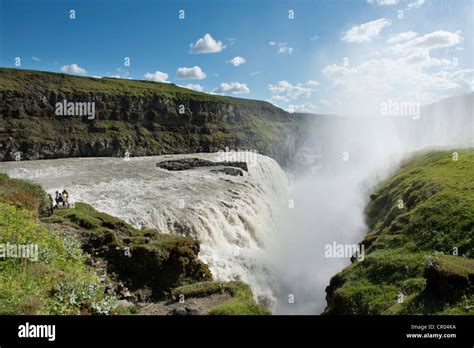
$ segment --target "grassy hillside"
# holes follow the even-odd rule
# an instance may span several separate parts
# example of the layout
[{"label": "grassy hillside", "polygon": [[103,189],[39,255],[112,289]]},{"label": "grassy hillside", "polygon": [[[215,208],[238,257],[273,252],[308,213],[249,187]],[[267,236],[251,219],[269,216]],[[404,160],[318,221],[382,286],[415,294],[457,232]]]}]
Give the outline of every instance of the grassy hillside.
[{"label": "grassy hillside", "polygon": [[38,244],[38,260],[23,258],[0,258],[0,314],[78,314],[83,313],[104,314],[112,312],[113,298],[105,294],[104,289],[97,276],[86,264],[87,256],[83,254],[77,241],[72,237],[64,233],[50,231],[43,226],[38,219],[38,215],[42,215],[45,211],[43,205],[47,196],[39,186],[23,181],[9,179],[5,174],[0,174],[0,244],[5,245],[10,244],[23,245]]},{"label": "grassy hillside", "polygon": [[400,170],[372,195],[366,212],[370,231],[362,242],[365,246],[365,260],[354,263],[332,278],[330,284],[326,290],[328,303],[325,314],[474,314],[474,150],[458,151],[458,161],[453,161],[453,150],[419,155],[403,165]]},{"label": "grassy hillside", "polygon": [[[298,134],[303,127],[301,122],[305,117],[288,113],[267,102],[207,94],[179,87],[174,84],[111,78],[82,77],[48,72],[0,68],[0,160],[14,160],[14,154],[19,151],[23,159],[33,159],[87,156],[123,156],[127,150],[133,156],[180,153],[217,151],[226,147],[253,150],[272,156],[284,164],[291,155],[288,144],[298,144]],[[86,117],[55,116],[55,104],[64,100],[71,102],[95,102],[96,117],[92,121]]]},{"label": "grassy hillside", "polygon": [[53,93],[61,93],[72,92],[79,93],[83,92],[88,93],[105,93],[113,96],[128,94],[138,96],[148,96],[157,94],[169,97],[180,97],[185,96],[199,101],[208,102],[219,102],[236,105],[240,104],[249,106],[266,104],[271,107],[271,104],[261,101],[208,94],[184,88],[171,83],[163,83],[144,80],[135,80],[116,78],[100,78],[76,76],[67,74],[33,70],[5,68],[0,68],[0,91],[4,91],[23,92],[30,89],[47,90]]},{"label": "grassy hillside", "polygon": [[[267,310],[254,301],[252,292],[248,286],[240,282],[214,282],[207,265],[198,259],[199,243],[189,238],[164,234],[152,229],[138,230],[119,219],[97,211],[87,204],[79,203],[73,208],[51,210],[51,200],[40,186],[23,180],[11,179],[6,174],[0,174],[0,245],[38,245],[38,258],[0,257],[0,314],[117,314],[140,313],[140,305],[153,304],[159,314],[165,314],[175,308],[180,295],[186,296],[186,300],[213,296],[217,298],[200,308],[201,314],[270,314]],[[122,305],[119,299],[126,302],[127,306]]]}]

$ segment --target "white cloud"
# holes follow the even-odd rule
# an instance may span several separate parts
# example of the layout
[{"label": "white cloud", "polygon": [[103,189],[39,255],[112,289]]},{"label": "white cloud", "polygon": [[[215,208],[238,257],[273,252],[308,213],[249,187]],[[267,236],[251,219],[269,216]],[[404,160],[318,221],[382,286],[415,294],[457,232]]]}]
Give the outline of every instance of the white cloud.
[{"label": "white cloud", "polygon": [[291,55],[293,53],[294,49],[291,47],[289,47],[287,43],[279,43],[277,53],[280,54],[287,54]]},{"label": "white cloud", "polygon": [[376,20],[362,24],[358,26],[354,26],[344,34],[341,40],[348,42],[354,43],[371,42],[375,38],[377,38],[382,30],[386,27],[391,26],[391,21],[385,18],[381,18]]},{"label": "white cloud", "polygon": [[238,56],[237,56],[227,62],[231,63],[233,66],[237,67],[242,64],[246,63],[246,59],[242,57]]},{"label": "white cloud", "polygon": [[129,71],[125,69],[117,68],[116,71],[118,73],[113,74],[109,73],[106,74],[108,75],[104,77],[107,77],[114,78],[131,79]]},{"label": "white cloud", "polygon": [[258,75],[262,73],[261,71],[257,71],[249,73],[249,75],[254,76]]},{"label": "white cloud", "polygon": [[291,55],[294,51],[294,49],[288,45],[289,44],[285,42],[281,42],[277,43],[273,41],[269,41],[269,46],[273,46],[277,47],[277,54],[287,54]]},{"label": "white cloud", "polygon": [[176,73],[176,77],[179,79],[192,79],[201,80],[206,78],[206,75],[199,66],[195,66],[190,68],[185,67],[181,67],[177,69]]},{"label": "white cloud", "polygon": [[316,89],[319,84],[318,81],[310,80],[304,84],[299,83],[295,85],[293,85],[287,81],[283,80],[273,84],[269,84],[267,87],[270,92],[275,96],[271,97],[276,101],[286,101],[299,99],[300,97],[304,97],[309,98],[314,90]]},{"label": "white cloud", "polygon": [[372,4],[376,4],[380,6],[389,5],[395,5],[399,3],[399,0],[367,0],[367,3]]},{"label": "white cloud", "polygon": [[[326,108],[332,105],[327,99],[322,99],[317,103],[308,102],[300,104],[289,104],[287,108],[287,112],[294,113],[296,112],[301,113],[315,113],[321,110],[321,108]],[[266,101],[268,101],[277,106],[278,106],[277,102],[283,102],[288,101],[283,99],[279,95],[273,97],[270,99]]]},{"label": "white cloud", "polygon": [[76,64],[72,64],[70,65],[66,65],[62,66],[60,70],[64,73],[68,73],[80,75],[86,75],[87,73],[85,69],[80,67]]},{"label": "white cloud", "polygon": [[188,84],[181,86],[181,87],[189,89],[196,91],[202,92],[203,91],[203,87],[201,85],[197,84]]},{"label": "white cloud", "polygon": [[321,71],[328,77],[330,77],[336,79],[350,74],[352,70],[348,68],[343,66],[339,66],[335,64],[332,64],[327,66]]},{"label": "white cloud", "polygon": [[473,70],[466,69],[455,71],[442,70],[438,72],[433,72],[426,67],[437,67],[441,69],[452,69],[449,60],[435,58],[428,56],[395,58],[397,57],[388,57],[368,60],[361,64],[350,68],[334,65],[326,66],[322,71],[332,85],[334,92],[338,94],[338,98],[345,107],[347,113],[352,110],[367,111],[377,110],[381,102],[389,99],[407,102],[415,101],[424,104],[430,103],[450,95],[467,93],[473,90]]},{"label": "white cloud", "polygon": [[150,80],[156,82],[161,82],[170,83],[167,80],[169,76],[167,73],[161,72],[157,70],[153,73],[151,73],[147,72],[144,76],[145,79]]},{"label": "white cloud", "polygon": [[457,45],[463,41],[460,30],[456,32],[452,32],[441,30],[433,32],[395,46],[392,49],[394,53],[405,54],[421,50],[426,50],[428,51],[433,49],[450,47]]},{"label": "white cloud", "polygon": [[315,105],[311,103],[307,102],[309,103],[299,104],[295,104],[297,105],[292,104],[288,105],[288,112],[292,113],[296,112],[301,113],[314,113],[316,112],[318,108],[317,105]]},{"label": "white cloud", "polygon": [[326,107],[331,105],[330,101],[329,101],[325,99],[321,99],[319,102],[320,105],[324,107]]},{"label": "white cloud", "polygon": [[417,1],[408,4],[407,7],[408,10],[415,9],[419,8],[425,4],[425,0],[415,0]]},{"label": "white cloud", "polygon": [[305,85],[311,88],[315,89],[319,86],[319,82],[314,80],[309,80]]},{"label": "white cloud", "polygon": [[190,50],[189,52],[194,54],[213,53],[221,52],[225,47],[222,43],[222,41],[217,41],[208,33],[206,33],[203,38],[199,38],[194,44],[190,43]]},{"label": "white cloud", "polygon": [[285,96],[279,95],[274,95],[268,100],[273,103],[282,102],[287,102],[288,100]]},{"label": "white cloud", "polygon": [[32,60],[37,62],[41,61],[41,59],[37,57],[33,56],[32,57],[31,56]]},{"label": "white cloud", "polygon": [[251,92],[245,83],[233,82],[231,83],[221,83],[220,87],[219,88],[215,90],[215,92],[220,93],[229,94],[227,93],[238,94],[247,94]]},{"label": "white cloud", "polygon": [[417,37],[417,33],[412,31],[407,31],[409,32],[404,32],[397,34],[392,35],[387,39],[387,43],[391,44],[395,44],[407,41]]},{"label": "white cloud", "polygon": [[452,64],[451,60],[445,59],[440,59],[431,57],[428,51],[424,50],[421,50],[417,52],[410,55],[404,56],[398,60],[407,64],[418,64],[421,68],[425,68],[435,66],[448,66]]},{"label": "white cloud", "polygon": [[[460,31],[452,32],[441,30],[417,35],[409,31],[392,35],[384,42],[378,42],[386,46],[374,51],[370,46],[363,52],[359,46],[356,51],[360,52],[361,63],[352,63],[349,67],[342,64],[330,64],[323,68],[322,72],[327,80],[324,84],[326,93],[324,97],[331,100],[331,112],[346,113],[371,113],[380,111],[380,103],[389,100],[400,102],[414,102],[422,104],[428,104],[449,96],[469,93],[474,90],[474,83],[473,78],[474,70],[469,62],[467,66],[461,67],[453,58],[458,53],[453,50],[461,45],[463,38]],[[320,101],[317,105],[322,108],[324,103]],[[358,62],[357,56],[352,61]]]},{"label": "white cloud", "polygon": [[314,35],[309,39],[312,41],[318,40],[319,38],[319,36],[318,35]]}]

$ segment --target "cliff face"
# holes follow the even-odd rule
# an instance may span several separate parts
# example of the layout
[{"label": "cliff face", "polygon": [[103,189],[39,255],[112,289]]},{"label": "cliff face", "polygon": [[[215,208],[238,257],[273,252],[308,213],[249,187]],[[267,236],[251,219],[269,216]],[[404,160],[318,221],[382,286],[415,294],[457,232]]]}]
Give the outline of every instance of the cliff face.
[{"label": "cliff face", "polygon": [[[178,87],[171,84],[108,78],[101,79],[27,70],[0,69],[0,161],[14,160],[19,155],[21,160],[69,157],[110,156],[124,156],[127,152],[132,156],[139,156],[175,153],[211,152],[227,148],[253,150],[273,157],[285,166],[298,144],[298,136],[304,116],[290,114],[265,102],[210,95]],[[94,102],[95,114],[93,119],[87,116],[59,116],[55,114],[56,103],[65,101],[75,103]]]}]

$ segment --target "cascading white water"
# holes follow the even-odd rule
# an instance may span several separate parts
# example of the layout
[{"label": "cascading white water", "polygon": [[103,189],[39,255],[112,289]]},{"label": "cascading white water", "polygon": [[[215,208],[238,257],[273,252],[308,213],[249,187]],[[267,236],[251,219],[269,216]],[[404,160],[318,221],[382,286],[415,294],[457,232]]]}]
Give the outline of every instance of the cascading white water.
[{"label": "cascading white water", "polygon": [[315,171],[299,177],[293,182],[290,198],[294,203],[294,207],[281,214],[280,224],[283,231],[275,241],[269,255],[274,271],[278,278],[274,286],[277,301],[274,314],[320,314],[326,306],[325,289],[332,277],[350,263],[350,256],[339,258],[328,258],[325,254],[325,246],[335,243],[344,245],[357,244],[367,231],[363,212],[368,200],[370,191],[380,178],[385,178],[398,162],[391,162],[401,151],[402,145],[391,121],[370,117],[365,117],[337,119],[337,117],[320,129],[315,129],[313,133],[317,140],[318,148],[311,149],[320,155],[319,166]]},{"label": "cascading white water", "polygon": [[[273,295],[270,289],[271,277],[266,261],[266,249],[278,229],[275,223],[279,204],[286,198],[288,185],[286,176],[277,163],[269,157],[249,152],[228,152],[222,153],[156,156],[125,159],[113,158],[82,158],[0,163],[0,170],[14,177],[32,180],[40,184],[51,194],[66,188],[70,194],[71,202],[79,201],[88,203],[97,209],[121,218],[136,226],[154,227],[165,233],[190,235],[201,242],[200,258],[209,265],[214,277],[221,280],[240,279],[250,285],[257,296],[271,300]],[[157,161],[181,159],[188,157],[197,157],[215,161],[228,160],[247,160],[250,170],[241,177],[212,172],[215,167],[203,167],[190,170],[173,172],[155,167]]]}]

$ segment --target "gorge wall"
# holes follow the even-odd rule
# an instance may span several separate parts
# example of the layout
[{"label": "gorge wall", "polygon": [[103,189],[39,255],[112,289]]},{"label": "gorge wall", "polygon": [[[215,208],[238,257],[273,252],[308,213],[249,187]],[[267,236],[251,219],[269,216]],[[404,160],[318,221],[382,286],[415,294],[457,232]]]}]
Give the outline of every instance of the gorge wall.
[{"label": "gorge wall", "polygon": [[[306,115],[290,114],[266,102],[206,94],[179,87],[173,84],[110,78],[82,77],[46,72],[0,68],[0,162],[18,159],[27,160],[73,157],[130,156],[140,156],[179,153],[212,152],[228,148],[252,150],[273,157],[282,165],[287,164],[298,145],[298,140]],[[87,116],[56,116],[55,111],[56,103],[65,101],[74,103],[95,102],[95,118],[89,120]]]}]

